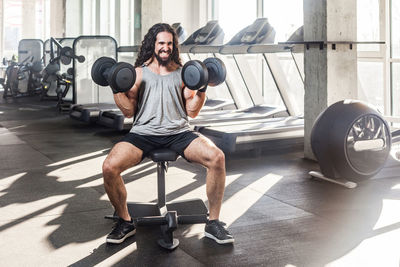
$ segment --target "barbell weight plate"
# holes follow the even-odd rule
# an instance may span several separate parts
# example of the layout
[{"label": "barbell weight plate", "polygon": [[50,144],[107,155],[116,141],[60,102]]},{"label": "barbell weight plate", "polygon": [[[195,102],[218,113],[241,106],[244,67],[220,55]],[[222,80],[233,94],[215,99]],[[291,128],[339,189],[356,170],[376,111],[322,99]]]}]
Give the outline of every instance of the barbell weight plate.
[{"label": "barbell weight plate", "polygon": [[212,86],[216,86],[220,84],[225,81],[226,77],[226,69],[225,65],[221,59],[213,57],[209,57],[211,58],[208,58],[203,62],[206,67],[208,71],[208,85]]},{"label": "barbell weight plate", "polygon": [[68,68],[67,70],[67,74],[72,75],[74,75],[74,71],[73,68]]},{"label": "barbell weight plate", "polygon": [[36,61],[32,63],[31,69],[33,73],[38,73],[42,71],[43,69],[43,65],[41,61]]},{"label": "barbell weight plate", "polygon": [[65,65],[69,65],[71,62],[72,57],[73,53],[73,49],[71,47],[65,46],[66,47],[62,47],[60,51],[60,59],[61,63]]},{"label": "barbell weight plate", "polygon": [[121,92],[126,92],[130,90],[133,86],[136,80],[136,73],[135,69],[131,64],[124,62],[119,62],[116,64],[110,69],[108,77],[108,82],[110,86],[114,91]]},{"label": "barbell weight plate", "polygon": [[77,57],[78,62],[83,63],[85,61],[85,57],[82,55]]},{"label": "barbell weight plate", "polygon": [[111,69],[112,66],[116,64],[116,62],[114,59],[107,57],[100,57],[100,58],[96,60],[92,66],[91,72],[91,76],[94,82],[99,85],[104,86],[108,86],[109,84],[107,80],[107,70]]},{"label": "barbell weight plate", "polygon": [[191,60],[186,63],[183,67],[181,75],[183,81],[187,88],[191,89],[192,90],[198,90],[205,86],[207,83],[208,77],[208,73],[204,63],[198,60]]},{"label": "barbell weight plate", "polygon": [[49,63],[45,68],[45,72],[49,75],[55,74],[56,72],[60,71],[60,65],[55,62],[51,62],[53,63]]}]

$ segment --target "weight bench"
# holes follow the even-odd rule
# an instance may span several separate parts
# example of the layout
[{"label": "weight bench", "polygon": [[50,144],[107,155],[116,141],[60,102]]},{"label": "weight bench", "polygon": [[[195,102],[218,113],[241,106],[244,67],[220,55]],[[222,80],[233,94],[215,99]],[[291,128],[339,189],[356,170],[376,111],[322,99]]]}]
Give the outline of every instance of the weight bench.
[{"label": "weight bench", "polygon": [[158,244],[165,249],[174,250],[179,244],[179,240],[173,237],[173,233],[177,228],[179,224],[184,224],[207,223],[208,211],[204,203],[201,199],[193,199],[168,203],[166,203],[165,194],[165,174],[168,168],[168,162],[175,161],[178,157],[177,153],[169,149],[157,149],[150,152],[148,157],[153,161],[157,163],[157,170],[158,198],[157,203],[147,203],[129,202],[127,203],[129,212],[134,221],[137,226],[147,226],[160,225],[162,236],[162,238],[158,240]]}]

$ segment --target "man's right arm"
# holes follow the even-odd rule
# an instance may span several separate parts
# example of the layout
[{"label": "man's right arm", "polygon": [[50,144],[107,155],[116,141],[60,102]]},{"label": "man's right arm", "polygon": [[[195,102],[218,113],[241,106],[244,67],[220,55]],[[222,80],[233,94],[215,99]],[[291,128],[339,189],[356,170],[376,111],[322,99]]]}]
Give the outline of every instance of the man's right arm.
[{"label": "man's right arm", "polygon": [[137,67],[139,68],[135,68],[136,72],[136,79],[135,83],[131,89],[127,92],[114,94],[114,99],[116,104],[121,111],[123,113],[125,117],[130,118],[134,116],[137,109],[139,90],[142,79],[142,68]]}]

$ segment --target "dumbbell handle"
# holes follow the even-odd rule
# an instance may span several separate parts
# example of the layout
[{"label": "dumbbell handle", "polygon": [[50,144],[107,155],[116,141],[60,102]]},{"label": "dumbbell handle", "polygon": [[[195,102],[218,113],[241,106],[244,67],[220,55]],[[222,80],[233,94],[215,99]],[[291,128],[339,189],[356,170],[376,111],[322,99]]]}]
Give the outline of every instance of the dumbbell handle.
[{"label": "dumbbell handle", "polygon": [[106,79],[107,79],[110,72],[110,69],[112,68],[106,68],[102,73],[101,75]]}]

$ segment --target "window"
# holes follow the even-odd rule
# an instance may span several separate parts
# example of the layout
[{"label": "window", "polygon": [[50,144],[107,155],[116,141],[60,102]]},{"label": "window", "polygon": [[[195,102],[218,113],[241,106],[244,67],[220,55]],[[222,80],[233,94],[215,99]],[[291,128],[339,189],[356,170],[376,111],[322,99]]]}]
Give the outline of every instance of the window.
[{"label": "window", "polygon": [[[379,17],[380,9],[379,0],[357,0],[357,41],[381,41],[380,32],[380,15]],[[364,44],[362,45],[358,45],[358,51],[379,51],[379,45],[369,44]]]},{"label": "window", "polygon": [[358,78],[359,82],[358,91],[358,98],[364,101],[373,105],[377,108],[383,113],[384,111],[384,72],[383,68],[384,66],[383,62],[375,61],[364,61],[358,60]]},{"label": "window", "polygon": [[134,43],[134,27],[133,23],[134,5],[133,1],[127,0],[121,0],[120,3],[120,19],[119,23],[120,27],[120,35],[119,40],[117,40],[120,45],[124,45],[126,46],[135,44]]},{"label": "window", "polygon": [[17,54],[18,43],[21,38],[22,34],[22,0],[8,0],[3,2],[4,8],[4,13],[3,11],[4,19],[4,47],[3,56],[8,57],[6,58],[11,58],[13,54]]},{"label": "window", "polygon": [[276,32],[275,42],[282,42],[287,41],[290,36],[300,27],[303,25],[303,0],[264,0],[264,5],[263,16],[268,18],[269,22]]},{"label": "window", "polygon": [[253,23],[257,17],[257,4],[256,0],[248,0],[244,1],[240,0],[217,0],[215,8],[215,14],[214,14],[225,34],[224,43],[228,42],[232,37],[242,29],[247,26]]},{"label": "window", "polygon": [[391,57],[394,58],[400,58],[400,1],[398,0],[392,0],[391,3],[392,4],[391,11]]}]

